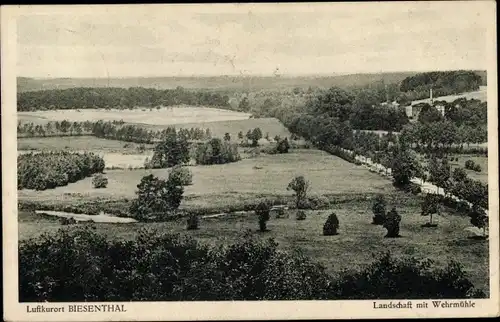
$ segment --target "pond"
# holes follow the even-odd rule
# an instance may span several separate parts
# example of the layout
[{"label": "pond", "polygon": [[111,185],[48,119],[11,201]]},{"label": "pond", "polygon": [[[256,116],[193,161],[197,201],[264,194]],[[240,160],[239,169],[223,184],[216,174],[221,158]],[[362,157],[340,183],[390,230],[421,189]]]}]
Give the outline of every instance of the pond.
[{"label": "pond", "polygon": [[42,210],[36,210],[35,213],[42,214],[64,218],[72,218],[78,221],[89,221],[91,220],[98,223],[133,223],[138,221],[132,218],[119,217],[113,216],[107,214],[101,213],[98,215],[77,214],[73,213],[56,211]]}]

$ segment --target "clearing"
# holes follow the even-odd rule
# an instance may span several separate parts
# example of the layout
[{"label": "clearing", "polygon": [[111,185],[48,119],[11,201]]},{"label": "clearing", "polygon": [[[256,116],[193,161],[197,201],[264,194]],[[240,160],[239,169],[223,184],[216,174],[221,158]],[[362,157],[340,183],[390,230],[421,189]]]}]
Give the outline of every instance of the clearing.
[{"label": "clearing", "polygon": [[38,123],[43,123],[49,121],[58,121],[69,120],[73,122],[82,122],[90,120],[117,121],[122,120],[127,123],[138,123],[142,124],[167,125],[215,121],[242,120],[249,118],[251,114],[215,108],[203,107],[177,106],[179,107],[165,107],[158,109],[153,108],[149,109],[145,108],[140,108],[129,110],[112,109],[108,110],[103,109],[61,110],[38,111],[28,112],[18,112],[17,114],[19,121],[26,121]]}]

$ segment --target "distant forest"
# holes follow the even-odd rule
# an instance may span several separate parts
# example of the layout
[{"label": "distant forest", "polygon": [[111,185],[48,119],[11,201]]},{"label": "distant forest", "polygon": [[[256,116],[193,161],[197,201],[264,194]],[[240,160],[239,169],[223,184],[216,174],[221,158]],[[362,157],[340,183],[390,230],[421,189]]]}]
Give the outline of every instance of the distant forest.
[{"label": "distant forest", "polygon": [[181,88],[170,90],[160,90],[149,88],[133,87],[128,89],[122,88],[79,88],[59,89],[25,92],[18,93],[17,98],[17,111],[24,111],[48,110],[61,109],[72,109],[107,108],[130,109],[141,107],[158,108],[161,106],[170,106],[182,104],[200,106],[225,107],[229,107],[229,97],[216,93],[187,91]]},{"label": "distant forest", "polygon": [[[290,77],[286,78],[274,77],[234,77],[150,78],[97,80],[87,79],[63,79],[37,80],[25,78],[18,78],[17,110],[22,111],[65,109],[112,108],[124,109],[145,108],[158,108],[162,106],[187,105],[216,107],[248,112],[252,103],[248,98],[251,93],[284,102],[289,97],[305,97],[329,88],[337,87],[345,89],[362,99],[366,99],[365,95],[377,97],[372,103],[379,104],[385,101],[396,101],[403,105],[408,105],[411,101],[429,98],[429,88],[433,87],[434,97],[478,90],[480,85],[486,84],[486,73],[473,71],[447,71],[445,72],[408,73],[359,74],[325,77]],[[33,84],[46,89],[40,90],[24,91],[25,88],[37,87]],[[157,89],[162,87],[175,85],[176,78],[179,85],[173,89]],[[104,82],[112,83],[116,87],[106,87]],[[142,87],[133,86],[126,88],[127,84],[135,84]],[[269,109],[269,100],[264,106]],[[240,102],[247,97],[247,102]],[[187,88],[179,86],[187,84]]]}]

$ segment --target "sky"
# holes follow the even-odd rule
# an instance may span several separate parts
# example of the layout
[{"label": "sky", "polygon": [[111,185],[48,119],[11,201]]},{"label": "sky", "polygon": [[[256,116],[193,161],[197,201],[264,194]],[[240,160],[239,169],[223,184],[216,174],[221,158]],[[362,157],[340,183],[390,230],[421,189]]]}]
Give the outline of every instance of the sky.
[{"label": "sky", "polygon": [[131,77],[217,75],[312,75],[465,69],[486,69],[486,32],[491,24],[491,8],[478,1],[464,2],[440,2],[292,4],[216,5],[156,5],[102,6],[44,7],[25,11],[17,20],[17,76],[41,78],[64,77]]}]

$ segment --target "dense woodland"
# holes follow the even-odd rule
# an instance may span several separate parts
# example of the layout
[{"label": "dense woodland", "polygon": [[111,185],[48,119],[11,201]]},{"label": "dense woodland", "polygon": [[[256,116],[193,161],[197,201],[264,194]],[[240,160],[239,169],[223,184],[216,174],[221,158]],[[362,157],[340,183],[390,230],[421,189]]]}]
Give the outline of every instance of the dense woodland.
[{"label": "dense woodland", "polygon": [[156,108],[163,106],[185,105],[202,106],[227,107],[229,98],[216,93],[211,93],[203,91],[189,91],[179,88],[172,90],[161,90],[150,88],[136,87],[126,88],[80,88],[58,89],[24,92],[17,93],[17,111],[24,111],[50,110],[61,109],[83,109],[98,108],[109,109],[113,108],[124,109],[131,109],[139,107]]},{"label": "dense woodland", "polygon": [[22,154],[18,156],[17,167],[18,189],[31,189],[40,190],[51,189],[60,186],[64,186],[82,179],[91,176],[95,173],[101,173],[105,167],[104,159],[92,153],[47,152],[42,153],[36,153]]}]

